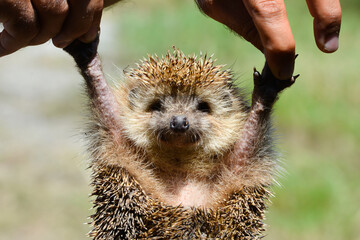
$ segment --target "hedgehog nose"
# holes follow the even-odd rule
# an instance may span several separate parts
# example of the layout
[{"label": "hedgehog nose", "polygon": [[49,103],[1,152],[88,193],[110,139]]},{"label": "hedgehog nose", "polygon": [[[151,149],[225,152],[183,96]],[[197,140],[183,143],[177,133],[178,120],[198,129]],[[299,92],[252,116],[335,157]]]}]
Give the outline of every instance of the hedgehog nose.
[{"label": "hedgehog nose", "polygon": [[185,116],[181,116],[182,115],[178,116],[174,116],[171,118],[170,125],[170,129],[174,131],[175,132],[184,132],[189,129],[189,122]]}]

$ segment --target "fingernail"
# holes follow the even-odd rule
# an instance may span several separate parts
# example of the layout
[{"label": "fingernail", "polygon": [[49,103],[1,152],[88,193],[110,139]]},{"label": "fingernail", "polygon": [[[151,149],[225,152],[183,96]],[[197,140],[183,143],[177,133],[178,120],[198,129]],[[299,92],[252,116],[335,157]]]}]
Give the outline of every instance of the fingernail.
[{"label": "fingernail", "polygon": [[265,55],[268,66],[272,73],[277,79],[284,80],[289,80],[292,76],[294,70],[295,58],[295,48],[294,51],[284,52],[280,52],[282,53],[276,52],[275,54],[271,52],[269,53],[265,52]]},{"label": "fingernail", "polygon": [[99,33],[99,27],[95,26],[94,26],[90,28],[88,32],[79,38],[82,41],[86,43],[88,43],[94,40]]},{"label": "fingernail", "polygon": [[294,65],[292,64],[286,64],[284,65],[283,65],[279,72],[279,74],[278,78],[282,80],[287,80],[291,78],[294,70]]},{"label": "fingernail", "polygon": [[57,41],[54,37],[53,42],[53,43],[56,47],[60,48],[64,48],[70,44],[72,42],[70,41]]},{"label": "fingernail", "polygon": [[332,34],[326,38],[324,46],[324,49],[328,52],[333,52],[337,50],[339,45],[339,37],[338,33],[334,33],[336,34]]}]

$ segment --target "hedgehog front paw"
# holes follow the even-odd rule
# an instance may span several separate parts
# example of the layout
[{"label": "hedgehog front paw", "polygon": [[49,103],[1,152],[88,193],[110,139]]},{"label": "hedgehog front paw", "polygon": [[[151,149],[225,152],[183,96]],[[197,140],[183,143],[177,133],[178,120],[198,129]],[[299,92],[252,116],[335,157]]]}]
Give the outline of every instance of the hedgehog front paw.
[{"label": "hedgehog front paw", "polygon": [[92,42],[88,43],[84,43],[79,40],[75,40],[69,45],[63,49],[65,51],[69,53],[74,59],[77,64],[80,68],[85,67],[93,60],[97,53],[97,50],[99,42],[99,34]]},{"label": "hedgehog front paw", "polygon": [[294,76],[287,80],[281,80],[276,78],[272,73],[267,63],[266,61],[263,69],[261,75],[254,67],[254,75],[253,73],[254,81],[254,92],[253,94],[257,95],[263,99],[264,99],[266,103],[270,104],[274,103],[279,93],[286,88],[290,87],[295,81],[299,76],[299,74]]}]

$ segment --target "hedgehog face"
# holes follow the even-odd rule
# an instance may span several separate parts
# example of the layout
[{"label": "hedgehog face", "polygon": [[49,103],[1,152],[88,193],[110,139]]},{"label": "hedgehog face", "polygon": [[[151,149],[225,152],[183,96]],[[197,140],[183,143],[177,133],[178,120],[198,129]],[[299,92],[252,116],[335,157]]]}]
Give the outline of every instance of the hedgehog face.
[{"label": "hedgehog face", "polygon": [[224,85],[210,85],[203,87],[194,88],[172,87],[166,85],[153,87],[136,84],[128,92],[128,105],[127,114],[124,119],[126,128],[129,136],[137,146],[144,148],[171,149],[178,150],[180,149],[188,151],[200,149],[210,154],[229,149],[234,144],[240,133],[240,128],[242,127],[243,113],[240,102],[234,91],[231,87]]},{"label": "hedgehog face", "polygon": [[190,147],[200,143],[211,126],[208,116],[211,110],[209,104],[195,96],[179,94],[180,95],[164,96],[155,97],[152,102],[149,104],[147,109],[151,114],[148,125],[149,130],[153,133],[149,136],[160,145],[166,147]]},{"label": "hedgehog face", "polygon": [[118,94],[121,98],[118,103],[129,103],[124,108],[123,122],[127,136],[137,147],[147,150],[155,148],[156,151],[166,150],[197,151],[207,154],[218,154],[230,150],[240,136],[246,112],[243,101],[232,84],[232,76],[229,71],[223,71],[220,66],[214,66],[213,61],[205,57],[197,60],[193,57],[186,57],[177,50],[174,55],[167,55],[161,59],[151,57],[136,68],[127,73],[127,83],[122,87],[123,91]]}]

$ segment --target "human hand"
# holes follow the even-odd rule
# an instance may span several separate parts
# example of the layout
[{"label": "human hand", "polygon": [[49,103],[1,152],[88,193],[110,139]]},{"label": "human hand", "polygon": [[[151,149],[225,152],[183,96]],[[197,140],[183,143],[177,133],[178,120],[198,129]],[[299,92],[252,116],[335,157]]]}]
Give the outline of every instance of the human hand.
[{"label": "human hand", "polygon": [[0,22],[3,23],[4,29],[0,34],[0,57],[14,52],[25,46],[42,44],[50,39],[52,39],[54,45],[61,48],[66,46],[76,39],[79,39],[84,42],[90,42],[96,38],[98,31],[103,8],[103,0],[0,0]]},{"label": "human hand", "polygon": [[[224,24],[247,40],[264,53],[271,70],[275,77],[282,79],[287,79],[291,78],[294,69],[295,51],[295,42],[292,34],[287,15],[284,0],[196,0],[199,7],[203,12],[212,18]],[[314,33],[317,46],[321,51],[329,53],[336,51],[338,47],[338,42],[341,20],[341,9],[339,0],[307,0],[307,4],[310,12],[314,19]]]}]

